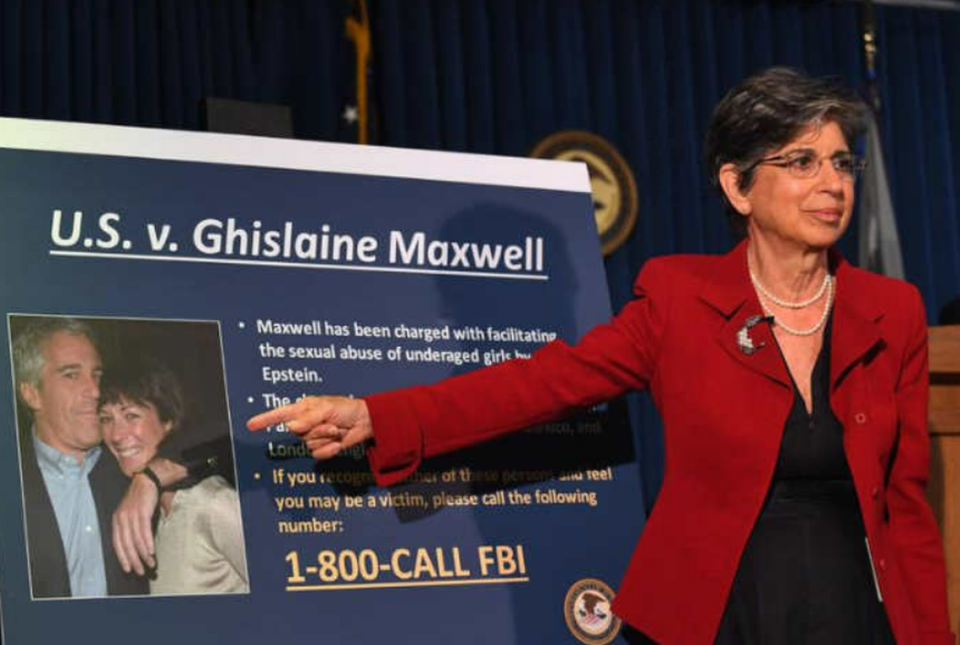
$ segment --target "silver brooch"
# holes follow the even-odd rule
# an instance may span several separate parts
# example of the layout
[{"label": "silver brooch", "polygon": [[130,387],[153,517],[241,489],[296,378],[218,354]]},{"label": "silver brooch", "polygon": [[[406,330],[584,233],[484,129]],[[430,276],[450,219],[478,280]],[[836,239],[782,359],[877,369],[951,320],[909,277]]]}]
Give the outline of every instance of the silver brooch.
[{"label": "silver brooch", "polygon": [[745,323],[737,332],[737,345],[741,352],[748,356],[752,355],[759,349],[765,346],[764,342],[755,343],[749,335],[749,330],[765,318],[760,315],[755,315],[746,319]]}]

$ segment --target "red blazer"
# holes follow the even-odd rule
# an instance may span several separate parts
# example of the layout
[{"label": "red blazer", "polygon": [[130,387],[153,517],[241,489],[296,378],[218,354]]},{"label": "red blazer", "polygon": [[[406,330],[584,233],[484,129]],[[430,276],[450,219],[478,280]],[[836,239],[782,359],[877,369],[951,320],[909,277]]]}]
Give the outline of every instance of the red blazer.
[{"label": "red blazer", "polygon": [[[400,481],[415,470],[421,459],[533,425],[636,388],[649,390],[664,420],[666,465],[661,492],[636,547],[612,609],[627,622],[664,645],[713,643],[742,553],[771,483],[782,433],[794,397],[791,381],[768,325],[754,326],[750,337],[767,345],[748,357],[737,347],[736,334],[748,317],[762,313],[747,273],[745,242],[725,256],[671,256],[650,260],[634,285],[636,296],[613,321],[589,331],[575,347],[558,341],[541,348],[531,359],[509,362],[429,385],[367,397],[376,435],[369,461],[381,486]],[[844,443],[889,620],[899,645],[954,645],[948,625],[943,552],[935,519],[925,499],[929,457],[927,332],[921,299],[914,286],[857,269],[831,254],[837,281],[831,344],[831,407],[844,427]]]}]

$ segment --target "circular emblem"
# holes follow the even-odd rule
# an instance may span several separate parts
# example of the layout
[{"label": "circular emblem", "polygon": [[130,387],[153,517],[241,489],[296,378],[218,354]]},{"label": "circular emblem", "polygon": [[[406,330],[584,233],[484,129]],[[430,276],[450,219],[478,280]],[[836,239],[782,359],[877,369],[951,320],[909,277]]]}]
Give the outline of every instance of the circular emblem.
[{"label": "circular emblem", "polygon": [[609,255],[624,243],[634,227],[638,212],[637,188],[632,171],[622,156],[609,142],[597,135],[588,132],[571,130],[558,132],[549,136],[536,145],[531,153],[531,157],[584,162],[587,166],[590,179],[595,218],[604,255]]},{"label": "circular emblem", "polygon": [[621,628],[621,620],[612,613],[611,604],[615,595],[611,588],[600,580],[588,578],[577,581],[567,592],[564,603],[564,614],[568,628],[577,639],[587,645],[606,645],[615,639]]}]

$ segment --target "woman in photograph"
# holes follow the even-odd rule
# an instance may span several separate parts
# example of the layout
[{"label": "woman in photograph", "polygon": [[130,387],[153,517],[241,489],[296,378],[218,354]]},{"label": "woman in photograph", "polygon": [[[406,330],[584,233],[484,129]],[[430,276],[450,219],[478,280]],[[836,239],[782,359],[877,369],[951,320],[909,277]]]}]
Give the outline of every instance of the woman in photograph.
[{"label": "woman in photograph", "polygon": [[[149,582],[152,595],[197,593],[237,593],[249,591],[238,495],[225,479],[217,475],[204,478],[190,487],[173,490],[160,490],[160,517],[155,536],[156,558],[156,577]],[[105,374],[100,386],[99,419],[104,442],[128,478],[142,472],[159,486],[159,480],[151,473],[148,465],[170,433],[179,430],[184,417],[184,399],[175,374],[164,365],[152,359],[142,358],[129,361]]]}]

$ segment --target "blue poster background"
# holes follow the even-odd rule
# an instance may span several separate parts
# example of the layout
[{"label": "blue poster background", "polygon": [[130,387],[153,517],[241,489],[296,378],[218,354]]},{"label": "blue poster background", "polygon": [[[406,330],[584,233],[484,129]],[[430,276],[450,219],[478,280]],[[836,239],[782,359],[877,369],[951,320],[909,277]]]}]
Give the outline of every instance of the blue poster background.
[{"label": "blue poster background", "polygon": [[[144,158],[0,149],[0,227],[0,295],[6,355],[8,313],[219,321],[251,588],[250,595],[31,600],[24,534],[12,378],[8,361],[0,362],[0,434],[0,568],[4,640],[11,645],[48,642],[161,643],[321,641],[339,643],[577,643],[564,620],[564,595],[578,579],[597,578],[616,588],[644,519],[635,450],[615,404],[590,414],[604,423],[602,433],[539,432],[520,434],[423,464],[422,471],[438,473],[459,469],[579,472],[588,469],[611,473],[612,481],[542,480],[504,485],[454,483],[444,488],[418,481],[395,489],[429,498],[442,488],[456,494],[543,489],[597,491],[598,504],[540,504],[469,508],[340,510],[339,515],[306,510],[278,512],[273,498],[293,493],[273,485],[275,468],[308,473],[368,471],[364,457],[350,454],[317,467],[311,459],[272,459],[267,445],[292,442],[284,433],[247,433],[242,422],[265,407],[265,392],[293,398],[305,393],[362,395],[385,389],[434,381],[477,365],[264,358],[259,346],[328,345],[388,349],[406,344],[394,338],[317,338],[261,333],[256,321],[305,322],[315,320],[345,325],[509,328],[553,330],[570,342],[611,316],[588,194],[583,192]],[[266,228],[288,221],[306,232],[329,224],[331,231],[386,240],[390,231],[424,232],[428,239],[514,244],[528,236],[544,238],[545,280],[533,280],[277,266],[132,259],[122,254],[149,254],[145,224],[169,224],[182,258],[199,257],[190,245],[193,228],[206,217]],[[307,564],[322,550],[373,550],[382,560],[395,549],[458,550],[474,569],[479,545],[522,545],[527,582],[437,586],[390,586],[290,592],[290,552]],[[97,217],[108,211],[120,216],[115,228],[132,246],[109,257],[52,256],[51,221],[58,208],[67,231],[74,211],[82,211],[83,237],[98,238]],[[343,519],[342,532],[279,535],[278,520]],[[265,383],[262,367],[316,369],[323,383]],[[308,494],[374,497],[385,492],[373,487],[314,484]],[[438,349],[504,348],[534,351],[536,343],[496,344],[449,340],[432,343]],[[477,164],[497,163],[495,158],[477,158]]]}]

